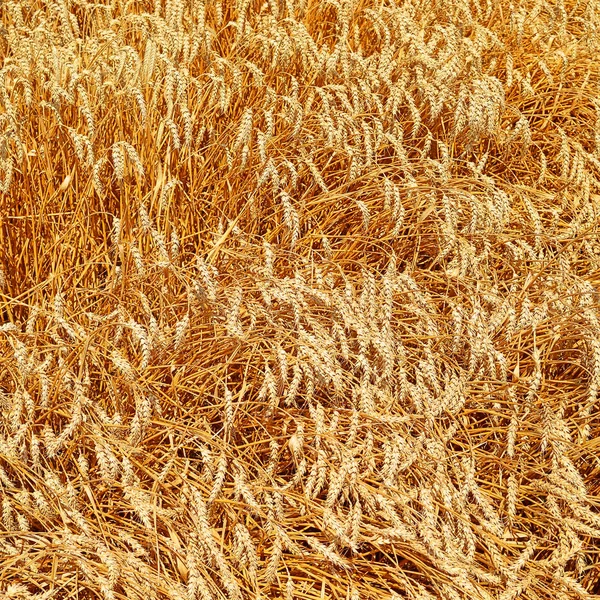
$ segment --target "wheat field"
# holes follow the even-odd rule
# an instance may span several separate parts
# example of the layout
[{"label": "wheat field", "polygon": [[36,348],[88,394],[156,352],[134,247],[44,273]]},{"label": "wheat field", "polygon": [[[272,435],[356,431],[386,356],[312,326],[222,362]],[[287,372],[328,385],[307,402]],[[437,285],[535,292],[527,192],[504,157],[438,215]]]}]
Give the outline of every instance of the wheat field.
[{"label": "wheat field", "polygon": [[15,600],[87,599],[114,600],[434,600],[561,600],[600,597],[600,5],[595,0],[4,0],[0,16],[0,598]]}]

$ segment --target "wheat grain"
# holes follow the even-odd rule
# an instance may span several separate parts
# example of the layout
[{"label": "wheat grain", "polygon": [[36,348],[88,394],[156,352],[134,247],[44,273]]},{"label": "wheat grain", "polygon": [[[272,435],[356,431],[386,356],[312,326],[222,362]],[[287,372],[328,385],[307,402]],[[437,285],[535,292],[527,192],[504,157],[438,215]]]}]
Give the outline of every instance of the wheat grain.
[{"label": "wheat grain", "polygon": [[[595,283],[599,164],[598,15],[591,3],[446,2],[331,3],[176,0],[124,6],[62,2],[6,5],[0,40],[4,61],[0,75],[1,271],[0,427],[3,551],[27,559],[5,565],[2,593],[28,598],[52,580],[65,595],[192,598],[335,597],[545,598],[589,595],[598,576],[593,553],[600,527],[593,505],[595,463],[585,450],[597,432],[598,316]],[[55,561],[38,550],[41,538],[51,540]]]}]

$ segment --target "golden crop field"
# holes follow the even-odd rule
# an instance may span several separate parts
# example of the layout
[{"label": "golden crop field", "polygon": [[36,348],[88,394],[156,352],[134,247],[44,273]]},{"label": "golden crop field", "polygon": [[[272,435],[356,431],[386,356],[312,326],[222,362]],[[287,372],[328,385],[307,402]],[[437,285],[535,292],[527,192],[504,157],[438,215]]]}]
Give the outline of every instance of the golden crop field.
[{"label": "golden crop field", "polygon": [[3,0],[0,17],[0,598],[14,600],[326,600],[560,600],[600,597],[600,1],[591,0]]}]

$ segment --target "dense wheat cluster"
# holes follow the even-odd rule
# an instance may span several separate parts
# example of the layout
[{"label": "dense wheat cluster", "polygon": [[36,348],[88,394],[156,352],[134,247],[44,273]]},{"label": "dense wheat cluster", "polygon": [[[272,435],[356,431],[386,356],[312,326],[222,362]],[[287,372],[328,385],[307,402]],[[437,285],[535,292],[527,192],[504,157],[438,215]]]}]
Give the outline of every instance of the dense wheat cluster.
[{"label": "dense wheat cluster", "polygon": [[192,600],[571,599],[600,594],[600,4],[595,0],[176,0],[25,0],[3,2],[0,11],[0,597],[11,599]]}]

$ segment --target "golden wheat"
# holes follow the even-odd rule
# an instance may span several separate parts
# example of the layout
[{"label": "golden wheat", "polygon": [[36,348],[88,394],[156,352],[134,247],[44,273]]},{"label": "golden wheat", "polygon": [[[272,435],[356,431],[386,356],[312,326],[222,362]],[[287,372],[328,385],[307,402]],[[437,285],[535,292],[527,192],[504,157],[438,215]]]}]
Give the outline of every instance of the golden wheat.
[{"label": "golden wheat", "polygon": [[454,2],[317,0],[104,0],[12,1],[0,6],[0,596],[11,599],[66,598],[208,600],[258,598],[346,599],[579,598],[600,594],[600,465],[596,449],[600,425],[600,244],[600,14],[595,0],[458,0]]}]

